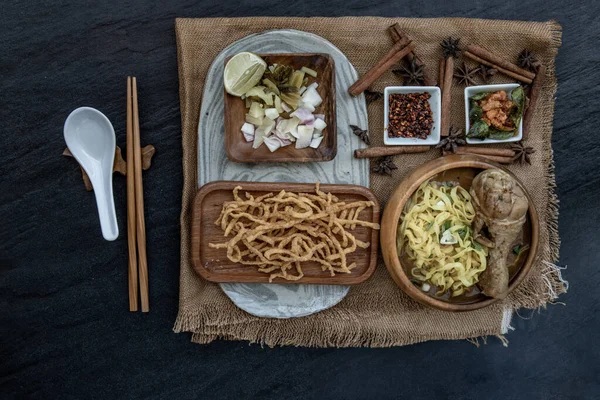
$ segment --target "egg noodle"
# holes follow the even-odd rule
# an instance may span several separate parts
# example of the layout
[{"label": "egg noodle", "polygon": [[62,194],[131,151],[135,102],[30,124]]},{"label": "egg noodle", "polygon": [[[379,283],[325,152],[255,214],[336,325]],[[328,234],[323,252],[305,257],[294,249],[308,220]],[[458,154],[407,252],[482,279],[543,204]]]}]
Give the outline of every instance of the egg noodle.
[{"label": "egg noodle", "polygon": [[454,183],[425,181],[407,202],[402,215],[397,238],[398,254],[404,250],[414,266],[411,271],[412,277],[421,282],[427,282],[437,287],[437,296],[450,290],[451,296],[461,295],[478,282],[479,274],[486,269],[487,249],[473,241],[471,225],[476,214],[468,191]]}]

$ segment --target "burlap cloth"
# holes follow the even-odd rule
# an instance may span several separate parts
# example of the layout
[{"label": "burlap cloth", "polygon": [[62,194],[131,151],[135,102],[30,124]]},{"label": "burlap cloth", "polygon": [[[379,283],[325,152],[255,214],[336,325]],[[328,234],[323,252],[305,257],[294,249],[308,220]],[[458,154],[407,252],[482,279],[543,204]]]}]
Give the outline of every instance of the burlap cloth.
[{"label": "burlap cloth", "polygon": [[[437,339],[459,339],[506,333],[512,311],[518,308],[537,308],[553,300],[566,289],[555,263],[558,259],[557,204],[551,143],[555,90],[555,57],[561,42],[561,27],[555,22],[527,22],[461,19],[420,19],[360,17],[326,18],[260,18],[177,19],[175,23],[179,69],[184,178],[181,221],[181,264],[179,313],[174,328],[175,332],[192,331],[192,342],[208,343],[216,339],[244,340],[272,345],[314,346],[318,347],[393,346]],[[392,42],[385,29],[396,21],[416,45],[416,51],[431,73],[437,77],[441,40],[449,36],[460,38],[460,43],[477,43],[514,61],[523,48],[531,49],[547,66],[547,77],[538,105],[527,144],[536,148],[531,167],[515,165],[508,167],[521,178],[535,201],[541,224],[539,255],[527,280],[503,302],[478,311],[463,313],[448,313],[427,308],[410,299],[394,284],[381,260],[373,277],[367,282],[352,288],[344,300],[332,308],[310,316],[283,320],[254,317],[236,307],[215,284],[203,280],[192,270],[190,254],[190,216],[192,200],[197,189],[197,157],[197,132],[204,79],[214,58],[227,45],[250,34],[266,30],[290,28],[312,32],[330,41],[344,53],[360,74],[364,73],[389,50]],[[438,150],[422,154],[397,156],[395,160],[399,167],[392,177],[371,174],[371,187],[383,205],[393,190],[414,167],[441,155]],[[383,106],[380,100],[369,105],[369,127],[373,144],[382,145]],[[453,91],[452,124],[464,128],[463,87],[455,85]],[[381,90],[386,86],[400,83],[389,71],[374,83],[374,89]],[[510,82],[508,78],[498,75],[493,82]]]}]

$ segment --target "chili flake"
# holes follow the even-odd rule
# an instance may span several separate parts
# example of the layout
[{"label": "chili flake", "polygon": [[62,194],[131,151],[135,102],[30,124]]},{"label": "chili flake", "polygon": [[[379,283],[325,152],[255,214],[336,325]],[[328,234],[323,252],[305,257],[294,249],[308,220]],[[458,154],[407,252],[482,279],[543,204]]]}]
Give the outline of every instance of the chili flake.
[{"label": "chili flake", "polygon": [[408,94],[391,94],[389,100],[389,113],[388,136],[394,138],[401,137],[426,139],[431,132],[433,124],[433,117],[430,105],[428,100],[431,97],[429,93],[410,93]]}]

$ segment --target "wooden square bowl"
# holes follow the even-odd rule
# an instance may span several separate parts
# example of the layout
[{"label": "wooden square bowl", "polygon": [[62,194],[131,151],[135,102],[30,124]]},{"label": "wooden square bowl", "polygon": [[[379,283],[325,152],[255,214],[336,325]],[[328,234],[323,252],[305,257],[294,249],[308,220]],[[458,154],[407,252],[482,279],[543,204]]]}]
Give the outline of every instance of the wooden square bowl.
[{"label": "wooden square bowl", "polygon": [[[202,186],[196,194],[192,213],[191,236],[191,247],[193,266],[196,272],[205,279],[212,282],[269,283],[270,274],[259,272],[257,267],[245,265],[229,260],[227,256],[227,249],[210,248],[210,243],[222,243],[231,239],[223,236],[223,229],[214,223],[219,217],[224,203],[233,200],[232,190],[237,186],[241,186],[240,196],[247,192],[256,197],[269,193],[276,193],[282,190],[297,193],[314,193],[315,184],[311,183],[251,182],[215,181]],[[350,274],[339,273],[332,277],[329,271],[324,271],[318,263],[310,261],[301,264],[305,276],[295,282],[277,278],[272,284],[313,284],[356,285],[368,279],[374,272],[377,262],[379,231],[368,227],[358,226],[349,231],[358,239],[371,245],[367,248],[357,248],[354,252],[347,255],[347,262],[357,264]],[[367,188],[355,185],[329,184],[321,184],[321,190],[337,196],[340,200],[348,203],[356,201],[372,201],[375,206],[363,209],[359,215],[360,220],[378,223],[380,211],[379,204],[374,194]]]},{"label": "wooden square bowl", "polygon": [[[316,81],[318,85],[317,91],[323,100],[322,104],[314,110],[314,114],[324,114],[327,126],[323,131],[324,138],[317,149],[310,148],[296,149],[294,144],[279,148],[275,152],[271,152],[266,145],[262,145],[257,149],[252,149],[252,143],[245,140],[241,131],[247,111],[244,100],[239,97],[233,96],[225,92],[224,103],[225,148],[227,156],[233,162],[310,162],[331,161],[337,154],[336,103],[335,72],[334,60],[327,54],[259,54],[270,65],[276,63],[289,65],[296,69],[307,67],[317,71]],[[229,61],[228,57],[225,62]]]},{"label": "wooden square bowl", "polygon": [[512,173],[498,165],[481,157],[468,155],[452,155],[436,159],[420,166],[401,183],[390,198],[385,208],[381,225],[381,248],[385,264],[391,276],[401,289],[418,302],[445,311],[468,311],[483,308],[499,300],[498,298],[487,297],[475,286],[469,293],[454,297],[437,297],[433,285],[431,291],[425,292],[411,282],[411,272],[413,265],[404,252],[399,255],[397,248],[397,236],[401,215],[406,203],[423,182],[430,179],[437,181],[453,181],[469,191],[472,182],[477,174],[487,169],[498,168],[508,173],[516,180],[523,190],[529,201],[529,208],[526,222],[523,227],[519,241],[530,246],[528,252],[523,256],[509,261],[509,282],[508,293],[515,289],[525,278],[530,270],[537,254],[539,235],[539,223],[533,200],[523,185]]}]

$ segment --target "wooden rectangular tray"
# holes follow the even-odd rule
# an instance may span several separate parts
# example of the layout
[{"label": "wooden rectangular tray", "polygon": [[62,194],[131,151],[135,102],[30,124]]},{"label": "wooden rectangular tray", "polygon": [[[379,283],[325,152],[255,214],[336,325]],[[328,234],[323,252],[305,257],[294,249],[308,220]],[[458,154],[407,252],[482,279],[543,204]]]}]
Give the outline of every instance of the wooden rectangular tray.
[{"label": "wooden rectangular tray", "polygon": [[[198,191],[195,198],[192,212],[191,243],[193,266],[196,272],[210,282],[269,283],[269,274],[260,272],[254,267],[231,262],[226,255],[226,249],[209,248],[209,243],[222,243],[226,241],[220,226],[214,224],[219,216],[224,202],[233,200],[232,190],[239,185],[243,187],[241,194],[248,192],[256,197],[271,192],[276,193],[284,189],[290,192],[314,193],[315,185],[308,183],[269,183],[222,181],[215,181],[202,186]],[[354,285],[366,281],[376,268],[379,239],[379,230],[357,226],[352,232],[356,238],[371,244],[367,249],[358,249],[348,256],[348,263],[356,262],[357,266],[348,274],[339,273],[332,277],[329,272],[323,272],[317,263],[302,263],[304,277],[297,281],[289,281],[282,279],[275,279],[273,283],[284,284],[289,283]],[[380,206],[374,194],[367,188],[355,185],[324,184],[320,186],[322,191],[332,193],[342,201],[373,201],[376,205],[362,211],[359,218],[379,224],[380,214]]]},{"label": "wooden rectangular tray", "polygon": [[[319,85],[317,90],[324,102],[315,110],[314,114],[324,114],[327,126],[323,131],[324,138],[317,149],[310,148],[296,149],[294,144],[289,145],[272,152],[263,144],[257,149],[252,149],[252,142],[247,142],[241,132],[241,128],[245,121],[246,110],[244,99],[224,93],[224,114],[225,148],[227,156],[231,161],[238,162],[309,162],[330,161],[336,156],[337,150],[336,107],[335,70],[333,58],[327,54],[299,54],[291,53],[289,54],[260,54],[269,65],[277,63],[290,65],[296,69],[300,69],[304,66],[314,69],[317,73],[316,81]],[[226,58],[225,64],[230,59]]]}]

